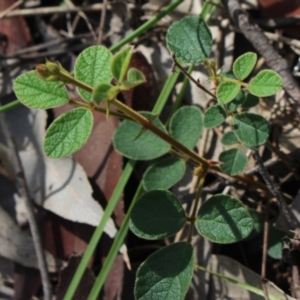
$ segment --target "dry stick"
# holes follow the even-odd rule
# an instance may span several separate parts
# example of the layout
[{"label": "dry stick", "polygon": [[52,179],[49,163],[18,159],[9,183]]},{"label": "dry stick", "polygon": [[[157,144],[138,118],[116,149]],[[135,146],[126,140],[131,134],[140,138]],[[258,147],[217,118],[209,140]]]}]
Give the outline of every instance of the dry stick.
[{"label": "dry stick", "polygon": [[237,0],[223,0],[224,5],[228,8],[229,13],[231,17],[236,23],[246,38],[251,42],[254,47],[265,60],[269,67],[278,73],[282,77],[283,83],[283,87],[292,99],[296,102],[300,102],[300,89],[295,79],[292,77],[287,61],[281,56],[279,54],[269,42],[268,38],[264,35],[262,31],[252,20],[247,12],[243,10]]},{"label": "dry stick", "polygon": [[[88,12],[93,12],[100,11],[103,9],[103,5],[101,2],[100,4],[96,4],[87,6],[76,6],[72,7],[66,6],[62,6],[42,7],[36,8],[20,9],[8,12],[3,17],[3,19],[8,18],[10,18],[22,16],[24,17],[29,16],[59,14],[71,13]],[[144,7],[143,6],[143,10],[148,11],[156,11],[158,7],[159,6],[153,5],[148,5]],[[128,8],[130,9],[134,9],[136,5],[132,4],[127,4]],[[108,10],[112,10],[112,5],[108,3],[107,8]]]},{"label": "dry stick", "polygon": [[20,0],[14,3],[2,12],[0,14],[0,19],[2,19],[4,17],[11,11],[19,5],[23,3],[23,0]]},{"label": "dry stick", "polygon": [[261,274],[261,280],[262,288],[264,292],[265,297],[267,300],[269,299],[268,294],[266,283],[266,274],[267,254],[268,249],[269,223],[269,206],[270,202],[268,198],[267,199],[266,210],[264,222],[264,226],[263,245],[262,259]]},{"label": "dry stick", "polygon": [[199,88],[208,94],[215,99],[216,99],[216,96],[208,90],[203,86],[188,73],[176,60],[174,52],[172,55],[172,59],[175,66],[188,78]]},{"label": "dry stick", "polygon": [[97,45],[100,45],[102,43],[103,35],[104,26],[105,22],[106,14],[107,4],[107,0],[103,0],[103,9],[101,14],[99,27],[98,32]]},{"label": "dry stick", "polygon": [[[93,36],[94,40],[96,40],[96,36],[92,26],[87,17],[85,13],[81,10],[79,12],[78,10],[78,15],[83,18],[86,23],[86,24],[90,31]],[[75,8],[75,6],[71,0],[65,0],[68,6],[71,7]],[[74,26],[72,29],[75,30]]]},{"label": "dry stick", "polygon": [[45,300],[52,300],[52,290],[51,285],[48,274],[47,266],[39,232],[37,223],[35,217],[33,204],[30,198],[28,187],[26,182],[23,168],[18,151],[5,120],[5,116],[1,114],[0,119],[1,129],[5,138],[8,148],[12,149],[11,154],[15,172],[16,176],[16,182],[19,194],[21,195],[24,200],[32,237],[37,258],[37,260],[41,276],[42,283],[44,295]]},{"label": "dry stick", "polygon": [[277,188],[276,188],[275,184],[271,178],[270,175],[265,167],[261,157],[257,149],[252,149],[252,153],[255,160],[259,168],[259,171],[270,191],[277,200],[279,205],[280,210],[283,215],[288,223],[290,227],[289,229],[295,229],[299,227],[299,223],[288,206],[286,204],[281,194]]}]

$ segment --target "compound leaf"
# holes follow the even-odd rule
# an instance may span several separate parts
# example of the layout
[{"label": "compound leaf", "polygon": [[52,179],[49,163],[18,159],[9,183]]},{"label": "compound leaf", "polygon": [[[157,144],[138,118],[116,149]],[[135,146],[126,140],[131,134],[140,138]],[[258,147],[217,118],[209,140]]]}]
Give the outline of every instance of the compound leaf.
[{"label": "compound leaf", "polygon": [[179,21],[173,23],[168,29],[166,38],[167,42],[167,46],[170,51],[175,54],[176,58],[188,63],[198,63],[204,61],[209,55],[211,50],[212,40],[212,36],[211,32],[209,28],[206,24],[204,20],[195,16],[188,16],[183,18]]},{"label": "compound leaf", "polygon": [[122,82],[124,78],[130,62],[133,52],[133,47],[131,46],[127,46],[114,55],[114,56],[111,62],[111,71],[113,75],[113,76],[118,82]]},{"label": "compound leaf", "polygon": [[242,80],[249,76],[249,75],[252,71],[255,65],[257,60],[257,56],[256,53],[250,52],[248,52],[238,57],[235,61],[233,65],[233,70],[234,74],[238,79]]},{"label": "compound leaf", "polygon": [[182,159],[178,158],[166,158],[155,163],[149,167],[146,171],[143,176],[143,188],[147,191],[158,189],[168,189],[174,185],[183,177],[185,170],[185,163]]},{"label": "compound leaf", "polygon": [[193,249],[190,243],[184,242],[179,242],[163,248],[148,257],[146,261],[142,263],[137,272],[134,293],[136,300],[148,300],[152,299],[167,300],[183,300],[191,283],[195,261]]},{"label": "compound leaf", "polygon": [[[80,80],[94,88],[99,82],[106,83],[110,83],[112,76],[110,68],[112,57],[111,53],[106,47],[102,46],[91,46],[80,53],[76,60],[74,72],[76,78]],[[84,100],[91,101],[92,99],[92,94],[82,89],[78,89],[79,93]]]},{"label": "compound leaf", "polygon": [[16,95],[20,102],[29,107],[35,109],[46,109],[55,107],[60,106],[68,102],[68,95],[67,91],[65,87],[61,82],[51,81],[47,81],[39,77],[38,76],[36,71],[31,71],[23,74],[17,77],[14,83],[14,90]]},{"label": "compound leaf", "polygon": [[80,149],[84,145],[91,133],[93,125],[93,117],[92,112],[85,108],[77,108],[67,112],[56,119],[49,127],[46,133],[44,145],[44,149],[47,156],[51,158],[57,158],[61,157],[66,156]]},{"label": "compound leaf", "polygon": [[261,71],[250,81],[249,86],[249,92],[259,97],[264,97],[268,96],[273,95],[280,90],[281,90],[282,86],[282,78],[275,72],[271,70],[264,70],[262,71]]},{"label": "compound leaf", "polygon": [[227,150],[222,152],[219,156],[219,161],[223,163],[219,166],[223,172],[232,176],[234,176],[238,174],[243,171],[246,166],[248,161],[247,157],[243,151],[239,149],[234,148],[234,149]]},{"label": "compound leaf", "polygon": [[236,97],[240,90],[240,86],[238,83],[227,81],[220,83],[217,89],[216,94],[217,97],[219,102],[223,104],[225,104],[231,101]]},{"label": "compound leaf", "polygon": [[[171,146],[153,133],[146,129],[141,135],[142,130],[143,130],[142,126],[132,121],[124,120],[119,126],[115,132],[113,140],[113,143],[116,150],[123,155],[129,158],[137,160],[148,160],[156,158],[161,156],[170,151]],[[166,132],[165,128],[156,117],[152,122],[157,127]],[[149,119],[153,119],[153,114],[146,112],[140,113]]]},{"label": "compound leaf", "polygon": [[202,204],[199,210],[196,223],[195,225],[198,232],[205,237],[213,242],[220,243],[234,243],[247,237],[252,230],[253,226],[252,218],[244,206],[241,201],[228,195],[219,194],[210,198]]},{"label": "compound leaf", "polygon": [[185,213],[182,206],[177,198],[172,193],[167,190],[153,190],[142,195],[133,208],[129,225],[131,230],[139,237],[147,239],[161,239],[176,234],[183,226],[186,220]]},{"label": "compound leaf", "polygon": [[246,112],[235,116],[233,120],[234,122],[234,129],[235,133],[240,140],[246,147],[251,148],[256,147],[266,142],[268,138],[269,134],[269,125],[267,120],[263,117],[259,115],[251,113]]},{"label": "compound leaf", "polygon": [[203,117],[202,113],[200,109],[194,106],[184,106],[177,110],[172,117],[170,121],[169,129],[170,133],[175,139],[189,148],[193,148],[201,137],[203,128]]},{"label": "compound leaf", "polygon": [[238,143],[239,143],[239,141],[237,137],[233,131],[230,131],[225,133],[224,134],[222,138],[221,141],[224,145],[232,145]]},{"label": "compound leaf", "polygon": [[204,115],[204,126],[207,128],[213,128],[220,125],[221,124],[226,120],[226,113],[222,105],[218,104],[207,109],[207,110]]}]

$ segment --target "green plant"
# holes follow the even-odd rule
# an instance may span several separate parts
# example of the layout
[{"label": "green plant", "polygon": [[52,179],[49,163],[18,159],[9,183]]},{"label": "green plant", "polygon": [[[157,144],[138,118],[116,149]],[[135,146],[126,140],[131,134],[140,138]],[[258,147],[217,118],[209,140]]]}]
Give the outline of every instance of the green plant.
[{"label": "green plant", "polygon": [[[233,74],[223,74],[216,69],[215,62],[207,59],[210,52],[212,37],[209,28],[201,18],[191,16],[174,23],[169,29],[167,35],[167,46],[173,54],[176,70],[180,70],[201,88],[206,90],[186,72],[180,63],[203,63],[216,89],[216,95],[205,90],[216,99],[216,104],[208,109],[204,114],[197,107],[187,106],[179,108],[171,117],[167,128],[160,122],[157,112],[137,112],[118,100],[118,92],[131,89],[145,81],[144,75],[136,68],[128,68],[134,48],[128,45],[114,55],[103,46],[92,46],[83,51],[77,59],[73,76],[58,63],[48,61],[37,66],[36,70],[22,74],[15,80],[14,89],[18,98],[23,104],[36,109],[46,109],[69,103],[76,107],[55,120],[47,130],[44,146],[45,154],[53,159],[71,154],[81,148],[89,137],[93,124],[92,110],[124,119],[116,131],[112,142],[119,153],[133,160],[149,160],[156,159],[168,153],[173,156],[155,161],[144,174],[142,184],[146,192],[138,198],[138,194],[126,217],[126,225],[119,230],[123,235],[127,225],[138,236],[148,239],[160,239],[174,235],[188,222],[189,233],[186,241],[175,243],[152,254],[140,267],[137,273],[135,292],[136,299],[152,299],[159,295],[159,299],[183,299],[189,287],[195,265],[191,239],[194,228],[204,237],[216,243],[232,243],[246,238],[253,230],[253,221],[249,212],[239,199],[226,195],[216,195],[208,199],[201,206],[201,193],[207,172],[210,168],[236,177],[240,180],[249,183],[247,178],[238,174],[243,171],[248,161],[243,148],[255,148],[265,143],[269,135],[269,124],[263,117],[245,110],[258,104],[258,97],[273,95],[282,88],[281,76],[270,70],[261,71],[248,83],[244,81],[251,73],[256,63],[256,53],[249,52],[237,58],[233,66]],[[228,123],[230,129],[222,138],[223,145],[238,145],[221,153],[218,162],[205,160],[192,150],[201,136],[203,127],[212,128],[221,125],[224,121]],[[180,202],[168,189],[180,180],[185,170],[185,163],[189,160],[195,164],[194,174],[198,179],[196,198],[191,216],[187,216]],[[79,102],[69,98],[65,85],[66,83],[75,85],[84,102]],[[91,291],[90,299],[95,299],[100,291],[97,287]],[[117,108],[118,112],[110,110],[111,105]],[[250,182],[260,187],[259,183]]]}]

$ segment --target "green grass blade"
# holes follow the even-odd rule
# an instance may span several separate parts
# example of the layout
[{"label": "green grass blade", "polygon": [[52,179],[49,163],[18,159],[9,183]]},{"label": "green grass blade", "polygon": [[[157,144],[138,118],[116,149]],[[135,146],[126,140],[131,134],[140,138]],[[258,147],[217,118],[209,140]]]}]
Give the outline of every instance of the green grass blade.
[{"label": "green grass blade", "polygon": [[172,11],[180,4],[184,1],[182,0],[174,0],[176,1],[172,1],[169,5],[162,9],[161,9],[159,13],[152,18],[137,29],[119,42],[112,46],[109,50],[112,52],[119,50],[122,47],[133,40],[135,38],[139,36],[147,30],[152,27],[161,19]]},{"label": "green grass blade", "polygon": [[152,111],[153,114],[156,115],[160,114],[167,101],[169,96],[174,88],[175,85],[177,81],[178,77],[180,73],[178,72],[176,72],[168,77],[167,81],[166,81],[162,90],[160,94]]},{"label": "green grass blade", "polygon": [[[248,284],[228,277],[223,275],[209,270],[201,266],[197,265],[196,264],[196,268],[203,271],[208,272],[208,273],[218,277],[219,278],[225,281],[229,282],[246,290],[261,296],[264,297],[265,295],[263,290],[255,287]],[[270,300],[281,300],[283,299],[279,297],[268,293],[268,296]]]},{"label": "green grass blade", "polygon": [[0,113],[3,113],[8,111],[20,105],[22,103],[18,100],[15,100],[2,106],[0,106]]},{"label": "green grass blade", "polygon": [[108,220],[112,214],[116,205],[119,200],[125,186],[132,172],[135,165],[135,161],[130,160],[126,165],[110,199],[100,222],[98,226],[94,232],[85,252],[79,264],[70,284],[67,292],[64,297],[64,300],[71,300],[76,291],[77,288],[82,277],[91,258],[103,232],[105,226]]},{"label": "green grass blade", "polygon": [[130,215],[135,203],[139,197],[143,189],[142,187],[142,183],[140,182],[132,201],[121,226],[117,234],[112,246],[104,263],[94,285],[89,295],[87,300],[95,300],[98,296],[110,270],[114,262],[119,250],[121,247],[127,234],[129,227],[129,223]]}]

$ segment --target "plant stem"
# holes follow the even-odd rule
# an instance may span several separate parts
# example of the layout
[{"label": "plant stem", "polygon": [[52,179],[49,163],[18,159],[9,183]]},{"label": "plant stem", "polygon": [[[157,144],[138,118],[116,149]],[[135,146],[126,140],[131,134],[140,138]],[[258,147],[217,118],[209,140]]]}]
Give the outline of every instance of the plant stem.
[{"label": "plant stem", "polygon": [[233,82],[239,85],[243,86],[247,88],[249,87],[249,84],[241,81],[239,80],[238,80],[224,76],[221,76],[223,77],[219,77],[223,80],[229,82]]},{"label": "plant stem", "polygon": [[[90,104],[81,102],[71,99],[69,99],[69,104],[75,105],[77,107],[82,107],[105,114],[107,113],[106,109],[95,106],[91,103]],[[117,117],[121,119],[125,119],[132,120],[131,118],[126,115],[122,113],[111,111],[109,111],[109,115],[111,115]]]},{"label": "plant stem", "polygon": [[275,185],[274,181],[272,180],[270,175],[264,165],[261,157],[257,149],[252,149],[252,153],[255,160],[258,165],[260,173],[266,183],[266,184],[273,196],[277,199],[279,206],[281,212],[288,223],[290,227],[290,229],[295,229],[299,227],[299,222],[295,217],[290,209],[285,202],[281,194]]},{"label": "plant stem", "polygon": [[[181,88],[179,93],[176,99],[176,100],[172,106],[172,108],[167,120],[165,126],[168,126],[168,124],[173,114],[176,112],[180,105],[182,101],[184,94],[189,83],[189,79],[186,77],[185,77]],[[194,67],[194,64],[192,64],[187,71],[188,75],[189,74],[193,71]]]},{"label": "plant stem", "polygon": [[208,166],[209,164],[206,160],[200,157],[193,151],[189,149],[166,133],[158,128],[152,124],[152,122],[140,114],[121,102],[116,99],[111,101],[111,102],[114,106],[134,120],[145,128],[151,131],[178,150],[182,152],[188,156],[198,164],[202,164]]},{"label": "plant stem", "polygon": [[177,62],[175,58],[175,56],[173,53],[172,58],[174,63],[177,68],[178,66],[178,70],[179,68],[181,72],[195,84],[196,84],[196,86],[208,94],[215,99],[217,99],[216,96],[204,87],[196,80]]},{"label": "plant stem", "polygon": [[196,196],[192,213],[190,218],[191,222],[189,229],[188,237],[187,241],[190,242],[191,242],[192,237],[195,223],[196,221],[197,212],[201,199],[201,195],[202,189],[204,185],[205,180],[209,165],[202,165],[201,168],[201,172],[198,176],[198,184]]}]

